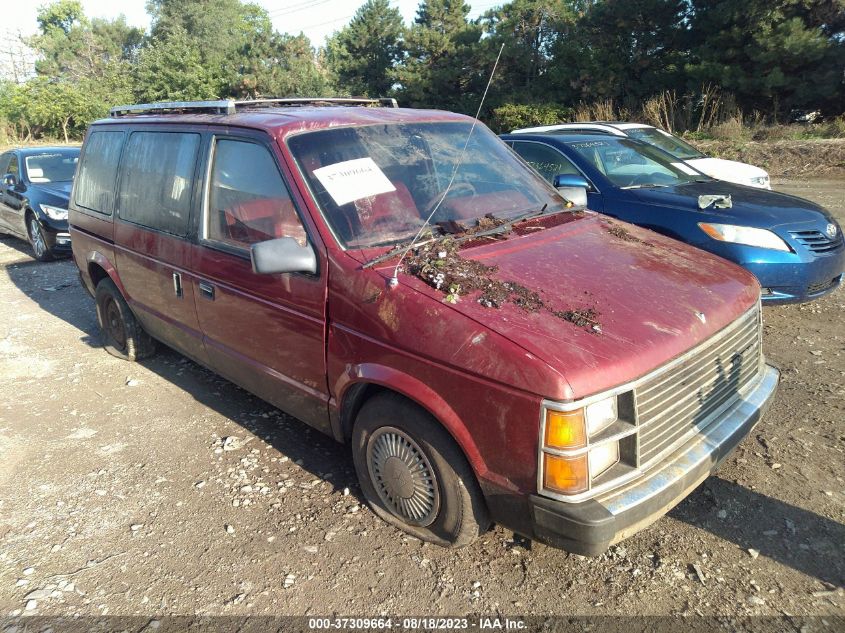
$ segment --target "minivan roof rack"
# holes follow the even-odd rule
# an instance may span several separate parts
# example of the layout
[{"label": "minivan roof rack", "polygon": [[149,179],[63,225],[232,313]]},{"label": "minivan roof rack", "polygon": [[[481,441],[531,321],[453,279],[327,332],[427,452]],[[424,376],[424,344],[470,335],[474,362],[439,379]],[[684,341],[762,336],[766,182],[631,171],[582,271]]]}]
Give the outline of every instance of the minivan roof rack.
[{"label": "minivan roof rack", "polygon": [[248,100],[225,100],[165,102],[116,106],[111,108],[109,112],[111,117],[118,117],[143,114],[184,113],[233,114],[239,110],[255,108],[288,107],[316,105],[355,106],[399,107],[395,98],[358,98],[336,97],[292,97],[290,98],[272,98]]}]

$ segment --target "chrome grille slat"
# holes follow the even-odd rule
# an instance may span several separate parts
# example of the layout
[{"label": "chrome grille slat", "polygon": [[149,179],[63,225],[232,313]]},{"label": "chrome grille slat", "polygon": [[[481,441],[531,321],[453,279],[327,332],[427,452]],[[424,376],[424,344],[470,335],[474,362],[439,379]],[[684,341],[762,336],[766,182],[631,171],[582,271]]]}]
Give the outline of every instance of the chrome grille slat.
[{"label": "chrome grille slat", "polygon": [[[731,339],[741,336],[752,329],[756,329],[756,322],[759,318],[758,314],[748,313],[740,317],[735,327],[728,333],[717,333],[711,340],[700,347],[699,353],[686,361],[686,365],[695,364],[703,355],[718,353],[719,348],[731,345]],[[665,383],[674,381],[674,375],[670,372],[664,372],[638,387],[637,392],[641,399],[651,391]]]},{"label": "chrome grille slat", "polygon": [[[649,416],[650,433],[657,433],[667,422],[671,422],[680,416],[686,415],[691,405],[695,405],[703,393],[705,398],[709,398],[725,388],[741,389],[759,369],[756,359],[748,358],[744,359],[739,372],[735,377],[720,385],[717,378],[697,388],[692,389],[681,397],[674,401],[672,407],[662,411],[657,415]],[[708,408],[703,403],[701,408]],[[751,376],[746,375],[750,372]]]},{"label": "chrome grille slat", "polygon": [[[651,415],[656,408],[664,405],[666,398],[674,398],[674,391],[680,387],[687,388],[697,388],[709,380],[715,380],[710,364],[721,352],[723,353],[730,348],[725,347],[715,351],[700,361],[695,367],[690,367],[681,384],[674,382],[664,382],[658,392],[651,391],[641,396],[640,414],[645,415]],[[735,344],[731,348],[738,350],[743,350],[743,354],[754,350],[749,350],[756,342],[756,334],[746,332],[744,338],[732,339]],[[648,407],[641,403],[648,401]]]},{"label": "chrome grille slat", "polygon": [[[639,461],[641,467],[655,460],[719,409],[740,396],[739,392],[747,386],[760,371],[762,354],[761,345],[760,309],[759,305],[743,315],[730,330],[718,333],[700,347],[697,353],[636,387],[636,408],[639,431]],[[738,369],[732,369],[735,362]]]},{"label": "chrome grille slat", "polygon": [[813,253],[822,254],[828,253],[837,250],[843,246],[843,238],[840,232],[832,239],[824,233],[814,230],[808,230],[806,231],[791,231],[790,233],[797,241],[805,246]]},{"label": "chrome grille slat", "polygon": [[[716,391],[707,393],[707,405],[696,412],[697,403],[694,399],[689,402],[671,418],[665,420],[661,423],[655,423],[649,430],[649,438],[640,441],[641,454],[647,453],[649,448],[657,442],[663,443],[667,440],[664,433],[668,430],[671,434],[675,428],[678,433],[682,434],[698,421],[694,418],[702,420],[729,400],[750,383],[759,370],[759,366],[749,367],[739,376],[736,385],[725,384]],[[694,415],[690,421],[691,425],[687,426],[674,424],[678,416],[683,417],[690,417],[694,412]]]}]

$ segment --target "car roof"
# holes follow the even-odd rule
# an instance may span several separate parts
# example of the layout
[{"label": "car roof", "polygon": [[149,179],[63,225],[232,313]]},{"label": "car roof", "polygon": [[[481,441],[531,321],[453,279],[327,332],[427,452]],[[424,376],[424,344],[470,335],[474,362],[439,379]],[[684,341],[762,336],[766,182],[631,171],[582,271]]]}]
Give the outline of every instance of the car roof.
[{"label": "car roof", "polygon": [[70,154],[75,154],[80,152],[81,147],[77,145],[75,146],[42,146],[32,147],[16,148],[14,151],[18,152],[21,156],[29,156],[45,154],[65,153]]},{"label": "car roof", "polygon": [[630,129],[647,128],[654,127],[646,124],[616,121],[611,122],[605,121],[583,121],[579,122],[571,122],[552,125],[523,128],[511,131],[518,134],[548,132],[560,130],[575,129],[581,129],[592,126],[596,129],[604,129],[608,131],[622,131]]},{"label": "car roof", "polygon": [[511,141],[522,141],[529,140],[546,142],[551,141],[561,144],[568,144],[582,141],[593,141],[597,138],[618,140],[622,139],[636,143],[641,143],[641,141],[621,136],[609,136],[600,132],[573,132],[575,131],[564,134],[549,132],[545,133],[541,132],[533,133],[507,134],[502,135],[503,139]]},{"label": "car roof", "polygon": [[472,122],[472,117],[439,110],[354,106],[298,106],[294,107],[267,107],[239,110],[232,114],[183,113],[173,114],[140,114],[113,117],[96,121],[91,126],[121,125],[126,126],[151,123],[156,124],[206,125],[214,124],[263,130],[282,139],[294,133],[346,126],[358,126],[429,122]]}]

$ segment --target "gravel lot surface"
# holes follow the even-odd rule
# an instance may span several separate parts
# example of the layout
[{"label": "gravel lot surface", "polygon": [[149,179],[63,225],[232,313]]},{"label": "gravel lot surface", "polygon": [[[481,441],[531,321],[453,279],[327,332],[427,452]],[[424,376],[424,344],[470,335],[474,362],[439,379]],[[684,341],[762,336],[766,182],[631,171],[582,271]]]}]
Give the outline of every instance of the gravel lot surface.
[{"label": "gravel lot surface", "polygon": [[[780,392],[766,417],[719,471],[661,521],[598,558],[586,559],[517,538],[498,526],[472,546],[452,552],[411,539],[377,519],[360,498],[348,450],[168,349],[140,365],[119,361],[100,349],[93,302],[79,285],[72,261],[37,264],[24,243],[4,236],[0,246],[0,615],[98,615],[467,614],[591,614],[826,615],[841,623],[845,603],[845,330],[843,290],[812,304],[765,309],[765,354],[784,371]],[[845,181],[782,182],[775,186],[822,202],[845,224]]]}]

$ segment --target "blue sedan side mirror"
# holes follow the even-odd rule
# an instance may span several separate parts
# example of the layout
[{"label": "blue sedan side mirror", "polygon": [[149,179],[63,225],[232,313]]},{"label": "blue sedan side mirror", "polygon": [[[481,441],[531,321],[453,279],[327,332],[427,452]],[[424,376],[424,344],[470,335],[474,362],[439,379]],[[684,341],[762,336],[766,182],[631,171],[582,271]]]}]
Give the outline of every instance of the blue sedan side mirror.
[{"label": "blue sedan side mirror", "polygon": [[560,193],[565,198],[577,206],[587,206],[587,190],[590,189],[590,184],[583,176],[574,174],[559,174],[554,177],[553,182],[554,186]]}]

